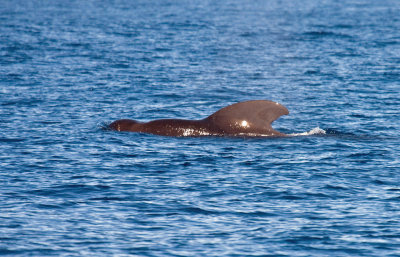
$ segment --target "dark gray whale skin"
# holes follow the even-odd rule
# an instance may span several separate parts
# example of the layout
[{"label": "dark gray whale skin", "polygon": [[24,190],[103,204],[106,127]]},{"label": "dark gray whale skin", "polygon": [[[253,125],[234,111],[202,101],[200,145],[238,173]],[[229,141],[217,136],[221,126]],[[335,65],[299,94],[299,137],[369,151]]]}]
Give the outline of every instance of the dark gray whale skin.
[{"label": "dark gray whale skin", "polygon": [[180,137],[181,136],[270,136],[281,137],[287,135],[277,131],[271,127],[271,123],[281,116],[289,114],[287,108],[276,102],[265,100],[251,100],[230,105],[219,110],[205,119],[199,120],[165,119],[156,120],[142,123],[134,120],[124,119],[114,121],[109,126],[110,129],[118,131],[124,131],[155,134],[156,135]]}]

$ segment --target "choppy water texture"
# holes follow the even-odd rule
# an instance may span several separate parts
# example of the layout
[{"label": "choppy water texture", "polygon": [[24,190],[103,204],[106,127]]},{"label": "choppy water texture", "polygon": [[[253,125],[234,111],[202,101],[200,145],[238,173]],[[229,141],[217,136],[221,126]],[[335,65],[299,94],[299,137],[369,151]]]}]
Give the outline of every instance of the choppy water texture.
[{"label": "choppy water texture", "polygon": [[[400,256],[400,110],[400,1],[390,1],[234,1],[3,1],[0,8],[0,254],[16,256],[370,256]],[[292,113],[274,122],[275,129],[288,133],[301,133],[312,130],[327,132],[288,138],[227,138],[223,137],[175,138],[109,131],[101,128],[115,119],[130,118],[144,121],[160,118],[200,119],[229,104],[251,99],[267,99],[282,102]]]}]

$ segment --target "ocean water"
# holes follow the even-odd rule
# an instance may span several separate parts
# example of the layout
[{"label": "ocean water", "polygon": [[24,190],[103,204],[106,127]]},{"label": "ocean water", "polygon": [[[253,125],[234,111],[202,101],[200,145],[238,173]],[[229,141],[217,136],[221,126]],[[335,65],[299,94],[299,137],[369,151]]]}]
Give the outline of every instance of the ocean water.
[{"label": "ocean water", "polygon": [[[232,0],[222,1],[172,0],[138,1],[23,1],[0,0],[0,255],[19,256],[400,256],[400,0],[350,0],[346,1]],[[230,104],[253,99],[266,99],[279,102],[289,109],[290,115],[282,117],[273,124],[276,130],[297,135],[287,138],[171,137],[111,131],[104,129],[112,120],[128,118],[144,121],[162,118],[201,119]]]}]

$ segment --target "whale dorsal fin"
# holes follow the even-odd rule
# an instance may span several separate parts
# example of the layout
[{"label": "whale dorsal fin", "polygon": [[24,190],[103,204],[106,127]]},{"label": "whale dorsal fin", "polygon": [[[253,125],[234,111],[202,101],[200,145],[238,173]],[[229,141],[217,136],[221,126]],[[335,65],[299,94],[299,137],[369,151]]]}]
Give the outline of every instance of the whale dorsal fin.
[{"label": "whale dorsal fin", "polygon": [[285,135],[271,128],[271,123],[281,116],[289,114],[289,112],[286,107],[276,102],[265,100],[251,100],[230,105],[219,110],[205,119],[224,133],[232,135],[244,134],[267,135]]}]

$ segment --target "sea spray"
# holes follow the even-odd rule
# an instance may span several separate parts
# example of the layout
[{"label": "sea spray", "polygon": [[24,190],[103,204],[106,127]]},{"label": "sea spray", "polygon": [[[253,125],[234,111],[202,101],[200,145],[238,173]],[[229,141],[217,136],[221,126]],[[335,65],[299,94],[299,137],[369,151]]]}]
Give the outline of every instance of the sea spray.
[{"label": "sea spray", "polygon": [[318,135],[322,135],[326,134],[326,131],[318,127],[317,127],[307,132],[297,133],[288,134],[288,135],[293,136],[303,136]]}]

